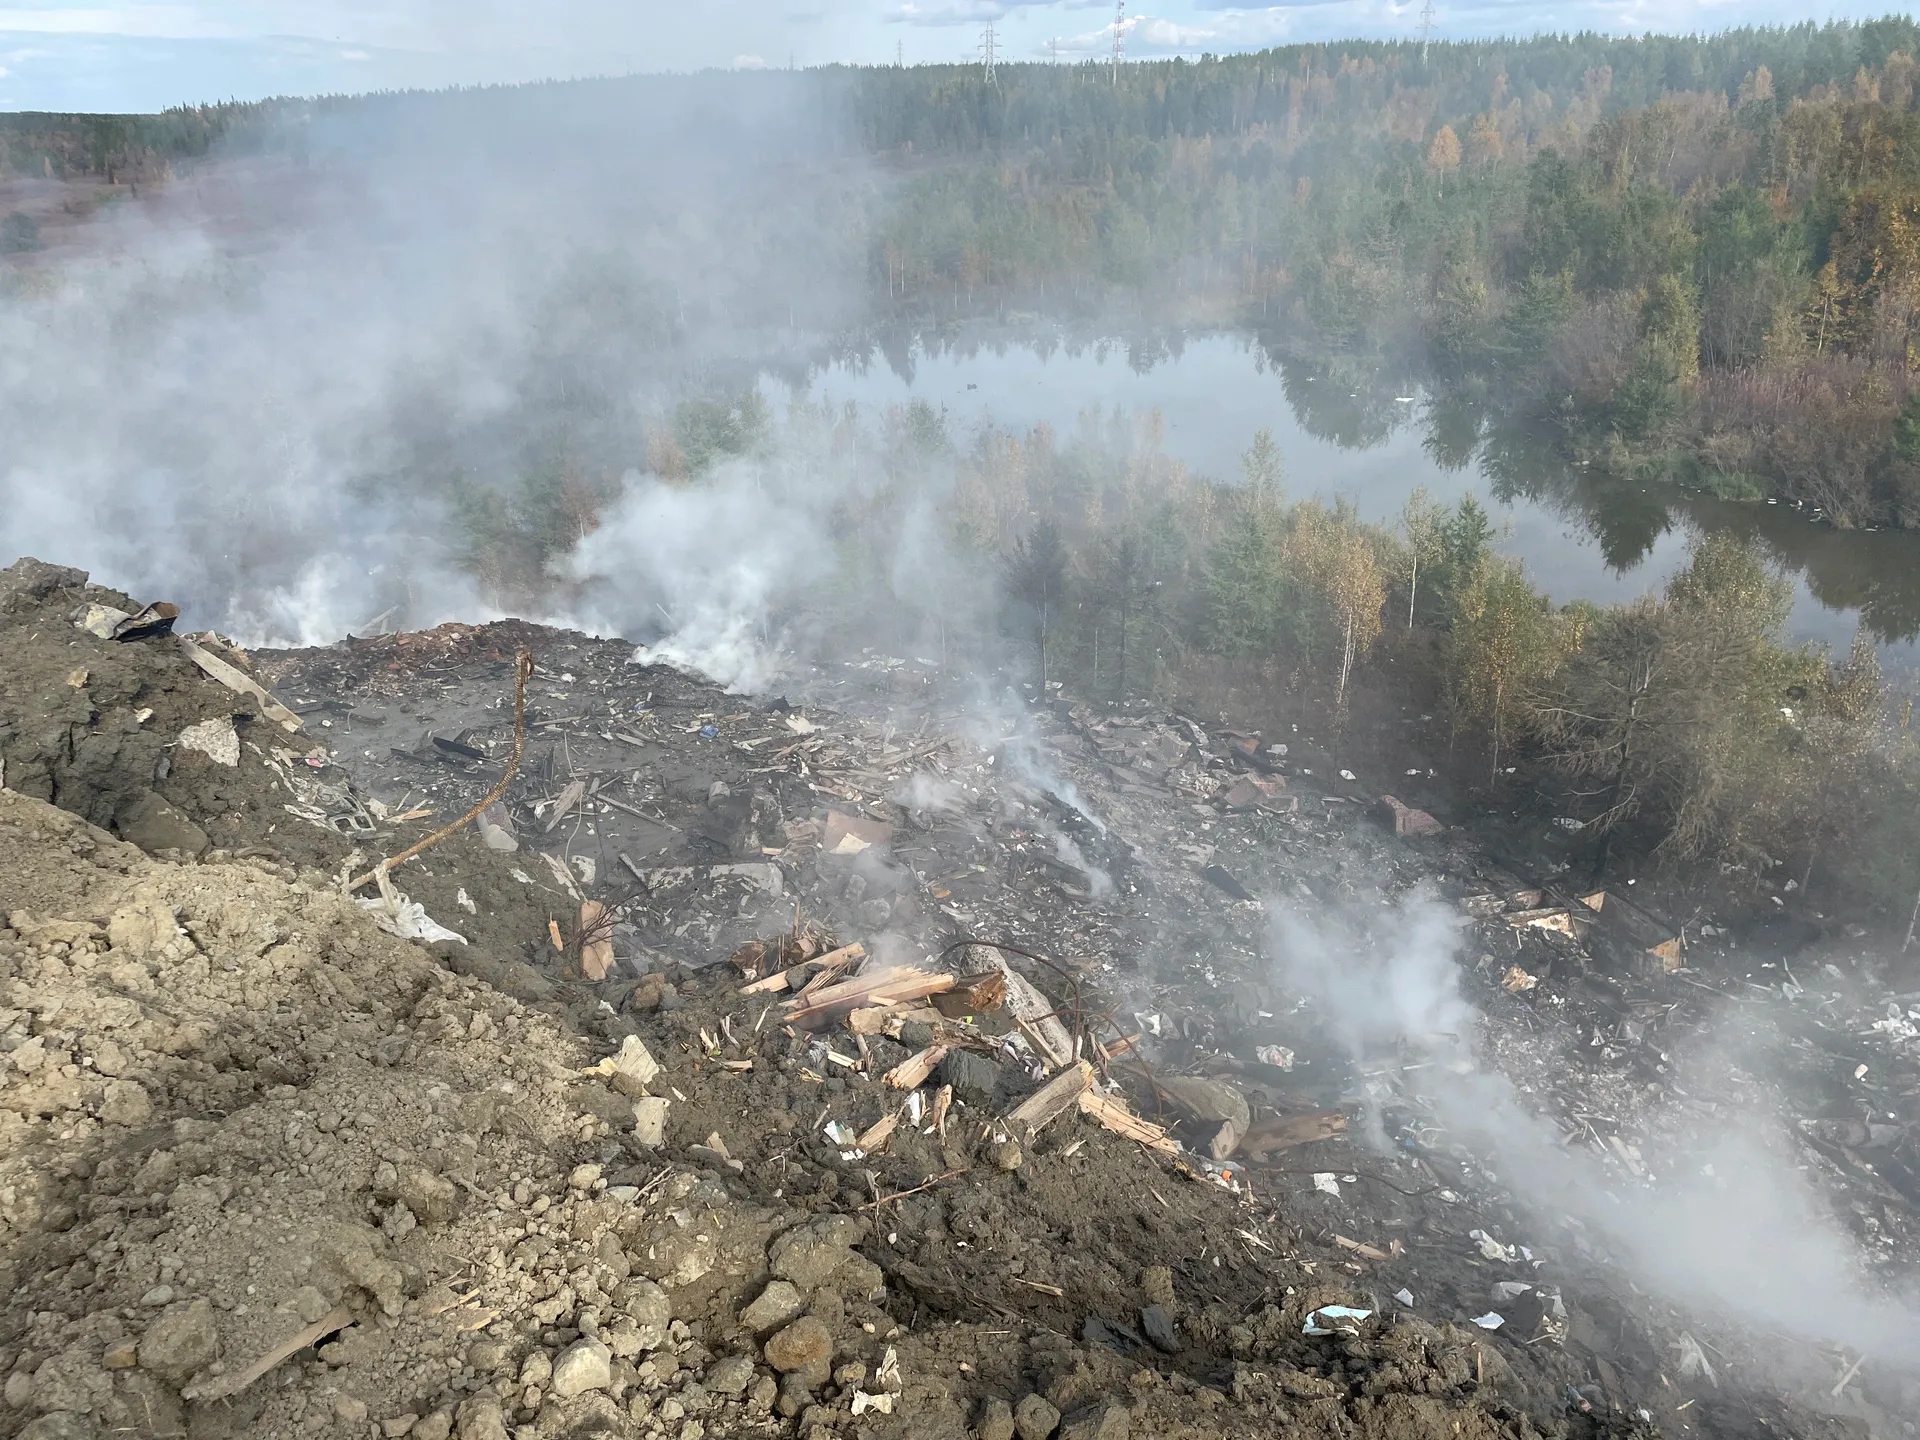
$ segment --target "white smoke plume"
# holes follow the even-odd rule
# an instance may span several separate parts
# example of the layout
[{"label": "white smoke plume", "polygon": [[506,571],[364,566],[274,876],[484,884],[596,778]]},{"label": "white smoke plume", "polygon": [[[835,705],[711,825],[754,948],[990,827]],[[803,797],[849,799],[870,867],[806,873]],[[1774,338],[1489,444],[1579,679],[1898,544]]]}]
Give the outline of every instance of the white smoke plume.
[{"label": "white smoke plume", "polygon": [[[1270,939],[1280,978],[1308,999],[1344,1052],[1355,1063],[1394,1053],[1432,1062],[1420,1071],[1420,1089],[1449,1141],[1464,1144],[1547,1226],[1564,1219],[1583,1229],[1644,1288],[1681,1310],[1809,1341],[1834,1340],[1887,1361],[1920,1356],[1920,1308],[1876,1289],[1867,1278],[1864,1258],[1790,1155],[1781,1096],[1732,1099],[1724,1083],[1732,1063],[1749,1070],[1765,1065],[1764,1043],[1747,1034],[1701,1048],[1670,1090],[1715,1096],[1712,1133],[1643,1184],[1629,1180],[1584,1148],[1572,1147],[1487,1052],[1485,1020],[1460,990],[1460,918],[1428,894],[1414,892],[1362,915],[1309,914],[1277,906]],[[1549,1053],[1537,1059],[1542,1075],[1579,1060]]]}]

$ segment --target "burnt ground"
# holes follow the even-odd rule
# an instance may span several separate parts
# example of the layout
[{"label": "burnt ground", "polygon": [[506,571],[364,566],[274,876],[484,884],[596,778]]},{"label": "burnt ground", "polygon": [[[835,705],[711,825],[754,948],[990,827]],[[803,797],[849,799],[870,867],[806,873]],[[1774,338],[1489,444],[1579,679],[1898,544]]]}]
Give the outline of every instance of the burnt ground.
[{"label": "burnt ground", "polygon": [[[811,676],[807,696],[738,698],[611,642],[508,622],[235,659],[303,717],[296,736],[199,674],[171,638],[100,642],[67,619],[85,601],[137,608],[64,572],[0,571],[0,748],[8,791],[0,821],[0,1267],[15,1302],[0,1321],[1,1435],[228,1434],[997,1436],[1086,1435],[1901,1435],[1920,1395],[1887,1357],[1780,1340],[1640,1294],[1604,1246],[1516,1203],[1483,1158],[1437,1130],[1415,1060],[1389,1043],[1354,1062],[1267,959],[1271,904],[1340,911],[1425,885],[1468,916],[1460,985],[1484,1013],[1484,1043],[1530,1108],[1609,1166],[1623,1193],[1680,1164],[1727,1113],[1683,1066],[1730,1003],[1782,1020],[1800,1153],[1889,1284],[1912,1276],[1917,1048],[1894,971],[1863,940],[1772,961],[1697,918],[1680,973],[1605,938],[1512,923],[1516,891],[1549,890],[1559,861],[1497,866],[1468,832],[1395,840],[1374,799],[1415,780],[1339,774],[1256,748],[1273,795],[1250,791],[1233,735],[1166,713],[1108,716],[1066,701],[985,723],[921,666],[880,657]],[[742,995],[741,945],[798,928],[868,948],[870,964],[953,965],[956,938],[1003,942],[1053,962],[1009,957],[1075,1027],[1114,1091],[1156,1114],[1147,1074],[1223,1079],[1248,1100],[1264,1160],[1203,1161],[1212,1128],[1160,1114],[1189,1148],[1158,1154],[1072,1113],[1009,1145],[994,1122],[1038,1087],[1032,1053],[998,1016],[790,1034],[774,995]],[[505,797],[512,851],[467,832],[393,873],[397,886],[472,943],[397,941],[338,895],[340,876],[456,817],[492,786],[511,747],[513,652],[534,650],[526,763]],[[878,1079],[938,1033],[962,1036],[913,1101]],[[613,970],[589,981],[579,940],[582,897],[613,906]],[[241,746],[233,767],[177,743],[183,729],[231,718]],[[658,1075],[587,1073],[631,1035],[659,1062]],[[247,1361],[318,1323],[314,1342],[243,1387]],[[1326,1137],[1274,1149],[1293,1116],[1350,1118]],[[1325,1337],[1302,1332],[1322,1304],[1371,1312]],[[1501,853],[1564,854],[1552,833],[1507,839]],[[906,1117],[866,1155],[848,1140],[891,1114]],[[923,1107],[955,1086],[943,1131]]]}]

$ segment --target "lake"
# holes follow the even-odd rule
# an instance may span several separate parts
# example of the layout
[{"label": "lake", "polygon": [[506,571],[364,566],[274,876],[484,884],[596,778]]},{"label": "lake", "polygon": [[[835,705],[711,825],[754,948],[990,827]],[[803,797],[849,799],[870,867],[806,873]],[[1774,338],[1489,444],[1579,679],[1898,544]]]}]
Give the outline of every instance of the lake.
[{"label": "lake", "polygon": [[1472,492],[1486,505],[1499,529],[1498,547],[1522,561],[1533,582],[1560,603],[1582,598],[1610,604],[1656,590],[1684,563],[1691,535],[1706,528],[1755,535],[1793,580],[1797,596],[1789,623],[1794,636],[1845,649],[1862,623],[1880,644],[1884,663],[1906,682],[1920,666],[1920,534],[1842,532],[1781,506],[1728,504],[1667,487],[1590,478],[1543,452],[1489,454],[1485,444],[1460,443],[1461,416],[1438,414],[1430,397],[1414,388],[1390,394],[1358,389],[1364,380],[1280,370],[1250,335],[1209,334],[1173,341],[1067,340],[1046,336],[886,347],[816,365],[798,391],[813,402],[853,403],[866,415],[919,398],[945,410],[955,439],[963,442],[983,423],[1021,430],[1043,421],[1066,433],[1087,408],[1162,411],[1167,451],[1201,475],[1230,480],[1255,431],[1269,428],[1283,451],[1289,494],[1348,497],[1369,520],[1392,520],[1417,484],[1447,503]]}]

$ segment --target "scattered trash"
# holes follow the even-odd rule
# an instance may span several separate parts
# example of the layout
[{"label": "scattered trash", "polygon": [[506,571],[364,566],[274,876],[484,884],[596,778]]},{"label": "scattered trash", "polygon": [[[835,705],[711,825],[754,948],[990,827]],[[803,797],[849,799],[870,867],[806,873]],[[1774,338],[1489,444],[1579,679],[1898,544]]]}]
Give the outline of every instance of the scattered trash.
[{"label": "scattered trash", "polygon": [[1502,978],[1501,985],[1508,993],[1516,995],[1533,991],[1539,985],[1539,978],[1517,965],[1508,968]]},{"label": "scattered trash", "polygon": [[1471,1318],[1471,1323],[1480,1328],[1491,1331],[1500,1329],[1506,1322],[1504,1317],[1495,1311]]},{"label": "scattered trash", "polygon": [[435,922],[426,912],[423,906],[393,889],[383,870],[379,875],[381,894],[375,897],[357,898],[355,903],[369,911],[376,926],[383,931],[400,938],[425,942],[451,941],[468,944],[464,936]]},{"label": "scattered trash", "polygon": [[1402,1305],[1409,1308],[1413,1307],[1416,1299],[1410,1289],[1403,1288],[1394,1293],[1394,1299]]},{"label": "scattered trash", "polygon": [[1348,782],[1357,782],[1357,776],[1352,772],[1343,768],[1338,773],[1341,780]]},{"label": "scattered trash", "polygon": [[1503,1281],[1495,1283],[1492,1289],[1492,1297],[1496,1303],[1506,1304],[1533,1290],[1533,1286],[1528,1282]]},{"label": "scattered trash", "polygon": [[1341,1194],[1339,1182],[1333,1172],[1318,1172],[1313,1174],[1312,1181],[1315,1190],[1337,1198]]},{"label": "scattered trash", "polygon": [[1519,1258],[1519,1253],[1516,1247],[1505,1245],[1492,1237],[1483,1230],[1476,1229],[1469,1232],[1469,1237],[1476,1242],[1480,1252],[1485,1258],[1505,1263],[1515,1263]]},{"label": "scattered trash", "polygon": [[177,739],[180,748],[205,755],[215,763],[229,768],[238,766],[240,756],[240,742],[231,716],[219,716],[182,729]]},{"label": "scattered trash", "polygon": [[1285,1071],[1291,1071],[1295,1063],[1295,1052],[1287,1047],[1276,1045],[1262,1045],[1255,1050],[1256,1059],[1263,1063]]},{"label": "scattered trash", "polygon": [[1556,827],[1571,833],[1576,833],[1586,829],[1586,822],[1572,817],[1556,817],[1552,822]]},{"label": "scattered trash", "polygon": [[1306,1316],[1303,1333],[1310,1336],[1327,1336],[1336,1334],[1357,1335],[1359,1323],[1372,1317],[1373,1310],[1341,1305],[1330,1305],[1317,1308]]}]

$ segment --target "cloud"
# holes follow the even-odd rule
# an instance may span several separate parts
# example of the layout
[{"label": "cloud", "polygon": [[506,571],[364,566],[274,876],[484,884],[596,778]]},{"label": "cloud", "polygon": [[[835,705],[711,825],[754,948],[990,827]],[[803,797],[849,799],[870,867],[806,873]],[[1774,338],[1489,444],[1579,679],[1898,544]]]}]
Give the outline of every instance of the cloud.
[{"label": "cloud", "polygon": [[767,63],[761,56],[753,54],[740,54],[733,57],[730,68],[741,70],[763,70],[767,68]]},{"label": "cloud", "polygon": [[912,3],[908,0],[888,14],[886,23],[928,26],[951,26],[982,23],[1003,18],[1008,12],[1008,7],[994,0],[945,0],[941,3],[927,4]]}]

